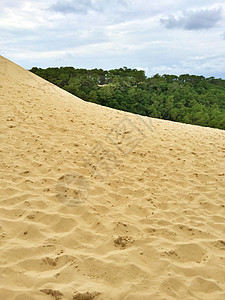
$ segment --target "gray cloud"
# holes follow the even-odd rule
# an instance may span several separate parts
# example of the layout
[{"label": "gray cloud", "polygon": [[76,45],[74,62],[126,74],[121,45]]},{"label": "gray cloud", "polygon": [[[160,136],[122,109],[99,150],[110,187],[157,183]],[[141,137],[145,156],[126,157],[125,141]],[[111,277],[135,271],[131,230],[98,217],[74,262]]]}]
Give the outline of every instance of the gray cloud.
[{"label": "gray cloud", "polygon": [[89,9],[93,9],[92,1],[90,0],[85,0],[79,1],[81,0],[77,0],[73,1],[59,1],[50,8],[51,10],[65,14],[74,13],[78,13],[85,14],[87,13]]},{"label": "gray cloud", "polygon": [[167,29],[178,28],[182,28],[187,30],[191,30],[208,29],[214,27],[216,24],[221,18],[221,10],[219,9],[201,9],[203,10],[193,11],[188,11],[184,12],[182,17],[178,17],[178,18],[172,15],[167,18],[162,19],[160,20],[161,24],[165,26]]},{"label": "gray cloud", "polygon": [[58,2],[50,7],[50,10],[64,14],[71,14],[69,13],[78,14],[86,14],[89,10],[98,11],[102,11],[106,9],[110,8],[111,11],[115,8],[126,6],[127,6],[127,0],[115,0],[113,1],[109,0],[108,2],[101,0],[96,0],[98,1],[92,0],[69,0],[65,1],[61,0],[58,0]]}]

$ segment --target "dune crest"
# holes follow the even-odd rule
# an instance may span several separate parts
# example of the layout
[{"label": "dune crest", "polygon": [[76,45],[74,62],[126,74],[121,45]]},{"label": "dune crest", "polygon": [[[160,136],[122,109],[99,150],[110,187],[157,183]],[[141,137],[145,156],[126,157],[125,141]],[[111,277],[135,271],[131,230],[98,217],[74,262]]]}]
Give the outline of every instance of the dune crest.
[{"label": "dune crest", "polygon": [[0,185],[1,189],[0,198],[0,298],[14,300],[35,299],[85,299],[89,300],[122,299],[126,300],[141,299],[202,299],[217,300],[225,298],[225,161],[225,131],[148,118],[88,103],[66,92],[0,56]]}]

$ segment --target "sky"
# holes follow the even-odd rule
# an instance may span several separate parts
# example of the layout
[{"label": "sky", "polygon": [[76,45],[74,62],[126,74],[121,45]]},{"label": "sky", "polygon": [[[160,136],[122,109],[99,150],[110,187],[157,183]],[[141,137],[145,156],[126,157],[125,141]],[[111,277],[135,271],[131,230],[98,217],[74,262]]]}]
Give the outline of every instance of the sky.
[{"label": "sky", "polygon": [[133,68],[140,70],[145,70],[147,76],[152,76],[157,73],[178,75],[183,74],[200,75],[225,79],[225,0],[105,0],[35,0],[31,1],[23,0],[0,0],[0,54],[27,69],[35,66],[43,68],[49,67],[72,66],[76,68],[101,68],[106,70],[124,67]]}]

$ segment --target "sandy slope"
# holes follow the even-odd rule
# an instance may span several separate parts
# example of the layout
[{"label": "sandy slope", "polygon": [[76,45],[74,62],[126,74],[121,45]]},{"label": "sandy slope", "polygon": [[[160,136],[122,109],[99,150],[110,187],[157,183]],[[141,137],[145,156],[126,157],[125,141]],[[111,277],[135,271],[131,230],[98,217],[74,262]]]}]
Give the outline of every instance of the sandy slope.
[{"label": "sandy slope", "polygon": [[225,135],[224,131],[147,118],[87,103],[65,92],[0,56],[0,188],[0,299],[28,300],[33,299],[103,299],[154,299],[201,299],[220,300],[225,298]]}]

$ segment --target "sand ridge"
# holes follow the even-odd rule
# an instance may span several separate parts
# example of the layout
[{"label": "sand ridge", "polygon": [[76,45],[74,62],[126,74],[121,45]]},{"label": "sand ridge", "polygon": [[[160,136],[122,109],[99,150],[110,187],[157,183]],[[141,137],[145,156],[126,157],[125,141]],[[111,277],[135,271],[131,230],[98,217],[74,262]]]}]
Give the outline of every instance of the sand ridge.
[{"label": "sand ridge", "polygon": [[32,299],[123,299],[127,300],[140,299],[201,299],[220,300],[225,298],[225,225],[225,131],[148,118],[88,103],[64,91],[0,56],[0,192],[0,299],[13,299],[17,300]]}]

